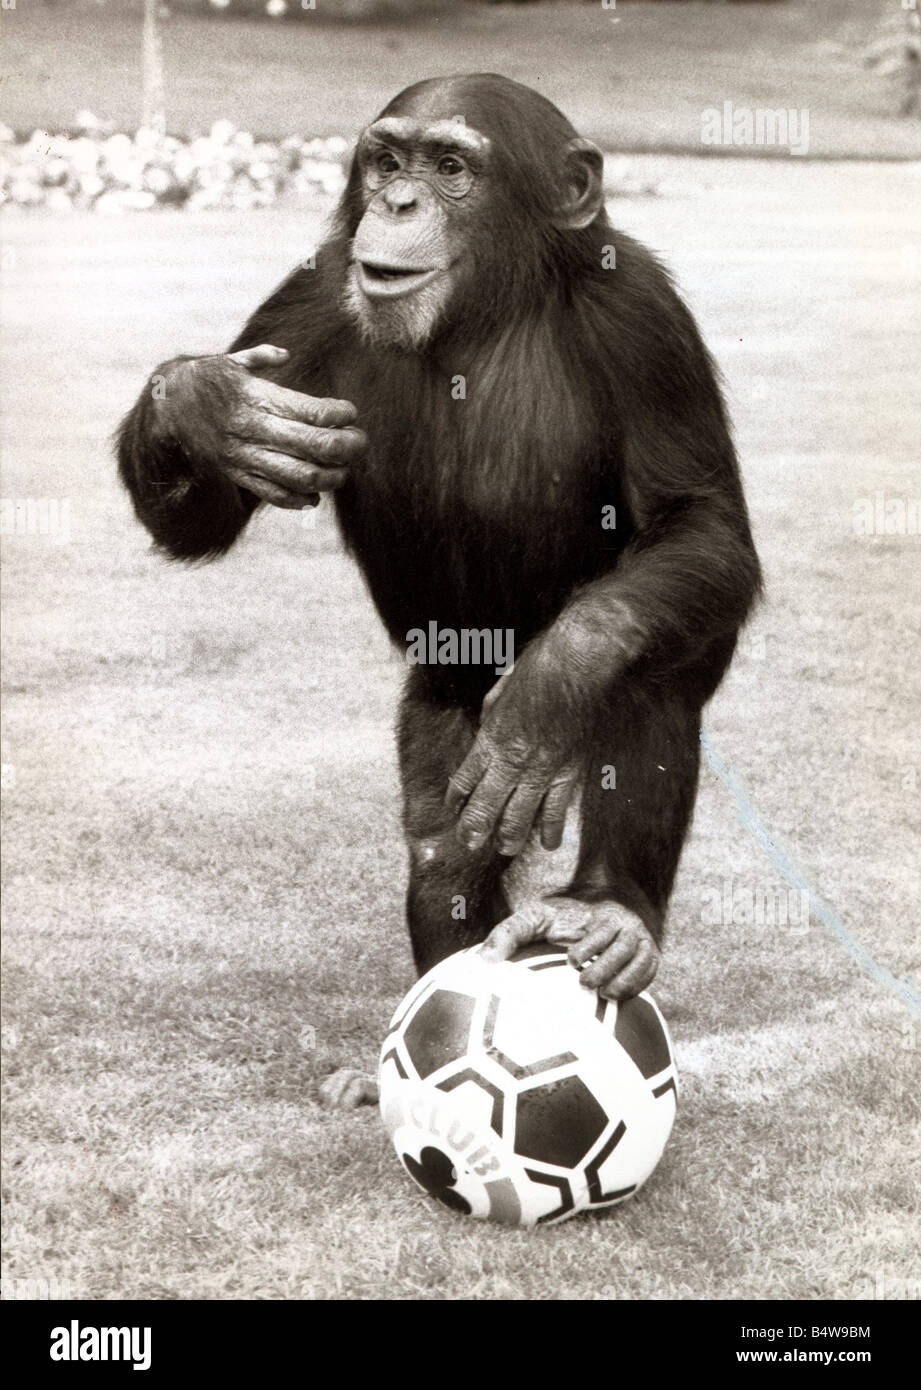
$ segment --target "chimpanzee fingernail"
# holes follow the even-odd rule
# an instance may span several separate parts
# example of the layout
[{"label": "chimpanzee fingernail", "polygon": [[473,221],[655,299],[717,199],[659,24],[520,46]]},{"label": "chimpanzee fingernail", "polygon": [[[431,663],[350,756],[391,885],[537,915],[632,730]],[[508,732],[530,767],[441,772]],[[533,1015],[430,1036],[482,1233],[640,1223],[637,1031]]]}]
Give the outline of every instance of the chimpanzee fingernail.
[{"label": "chimpanzee fingernail", "polygon": [[467,837],[466,842],[467,848],[471,851],[479,850],[485,842],[485,835],[479,834],[472,834]]}]

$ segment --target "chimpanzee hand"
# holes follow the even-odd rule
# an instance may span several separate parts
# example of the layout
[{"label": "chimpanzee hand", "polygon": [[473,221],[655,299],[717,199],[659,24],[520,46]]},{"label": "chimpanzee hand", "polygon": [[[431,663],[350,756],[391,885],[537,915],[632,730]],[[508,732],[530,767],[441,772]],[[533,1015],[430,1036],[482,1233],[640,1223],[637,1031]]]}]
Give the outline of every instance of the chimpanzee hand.
[{"label": "chimpanzee hand", "polygon": [[568,958],[571,964],[581,970],[580,983],[610,999],[623,999],[632,997],[650,984],[658,968],[660,953],[651,935],[639,917],[621,904],[611,901],[584,903],[573,898],[532,899],[495,927],[480,948],[480,955],[488,961],[508,960],[522,946],[536,940],[570,944]]},{"label": "chimpanzee hand", "polygon": [[216,468],[239,487],[280,508],[295,509],[318,505],[321,492],[341,487],[348,475],[345,466],[363,453],[367,442],[364,432],[352,425],[357,410],[349,401],[316,398],[255,376],[251,372],[282,365],[289,357],[286,349],[263,345],[229,354],[175,360],[166,370],[165,391],[159,406],[160,427],[180,443],[193,468]]},{"label": "chimpanzee hand", "polygon": [[494,834],[498,852],[515,857],[524,847],[536,819],[540,822],[541,844],[548,850],[556,850],[562,842],[566,812],[578,782],[578,772],[567,756],[569,750],[525,733],[513,699],[501,691],[497,699],[491,691],[484,705],[484,719],[471,750],[448,784],[446,805],[451,813],[458,816],[457,836],[472,852],[480,848]]}]

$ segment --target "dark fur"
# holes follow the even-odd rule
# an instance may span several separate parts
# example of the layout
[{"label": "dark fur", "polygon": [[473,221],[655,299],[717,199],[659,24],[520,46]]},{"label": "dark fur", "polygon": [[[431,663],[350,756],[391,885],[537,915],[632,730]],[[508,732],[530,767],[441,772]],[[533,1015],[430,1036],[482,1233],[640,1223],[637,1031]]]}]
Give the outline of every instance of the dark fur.
[{"label": "dark fur", "polygon": [[[584,231],[557,231],[551,216],[563,192],[561,151],[574,132],[558,111],[537,94],[497,77],[454,79],[447,92],[427,83],[400,95],[388,112],[426,105],[466,111],[468,122],[490,135],[501,171],[462,306],[421,354],[367,348],[339,303],[351,239],[362,213],[361,189],[354,169],[331,237],[317,257],[317,269],[296,271],[253,316],[232,349],[268,342],[290,350],[289,362],[266,376],[295,389],[354,401],[371,448],[334,500],[342,533],[365,575],[376,606],[394,641],[434,619],[444,628],[514,628],[522,697],[537,728],[549,719],[577,732],[587,771],[582,860],[576,892],[610,896],[639,911],[657,938],[694,801],[700,710],[721,679],[761,580],[715,370],[691,317],[656,258],[600,216]],[[473,740],[481,699],[495,676],[479,667],[427,667],[414,671],[402,709],[401,744],[408,835],[444,835],[437,864],[414,868],[409,918],[420,967],[487,931],[502,911],[499,856],[448,849],[451,828],[440,808],[446,782]],[[155,433],[148,392],[121,426],[120,467],[139,516],[165,551],[184,560],[226,551],[248,520],[256,500],[221,479],[204,437],[190,458]],[[580,635],[565,664],[548,672],[528,642],[561,616]],[[448,925],[450,897],[466,892],[475,907],[465,923]],[[597,791],[604,763],[617,765],[618,792]],[[617,530],[600,527],[605,504],[617,507]],[[465,376],[467,400],[452,400],[450,381]],[[601,269],[605,246],[616,247],[616,270]]]}]

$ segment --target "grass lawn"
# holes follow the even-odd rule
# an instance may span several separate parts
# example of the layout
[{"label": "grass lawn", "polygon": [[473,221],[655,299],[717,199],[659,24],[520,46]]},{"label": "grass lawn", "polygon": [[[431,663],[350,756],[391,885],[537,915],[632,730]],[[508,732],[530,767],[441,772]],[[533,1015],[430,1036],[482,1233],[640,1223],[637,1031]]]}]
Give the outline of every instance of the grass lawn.
[{"label": "grass lawn", "polygon": [[[70,540],[13,535],[4,544],[5,1066],[4,1279],[67,1280],[72,1297],[563,1298],[899,1297],[921,1274],[916,1163],[919,1148],[918,1019],[858,968],[818,919],[781,928],[702,921],[714,890],[785,888],[712,773],[705,776],[673,907],[670,944],[655,992],[673,1027],[684,1090],[675,1133],[657,1174],[627,1208],[532,1235],[470,1224],[423,1200],[401,1172],[374,1111],[330,1116],[316,1102],[317,1081],[338,1064],[372,1063],[388,1016],[413,976],[401,913],[404,873],[391,728],[398,678],[355,570],[341,553],[324,508],[307,528],[296,513],[266,512],[225,562],[188,572],[154,559],[117,486],[107,437],[153,364],[175,351],[214,349],[311,242],[325,207],[240,216],[24,217],[5,228],[4,496],[70,498]],[[769,593],[707,718],[712,742],[739,773],[759,814],[872,955],[897,976],[920,972],[914,855],[918,829],[918,536],[854,536],[853,503],[862,496],[916,497],[918,330],[906,290],[916,218],[911,170],[900,166],[708,163],[709,190],[693,162],[675,161],[685,192],[617,202],[615,220],[663,252],[678,273],[726,374]]]},{"label": "grass lawn", "polygon": [[[350,136],[399,89],[418,78],[459,71],[497,70],[536,87],[563,107],[579,129],[609,149],[700,151],[701,111],[731,100],[736,106],[809,109],[811,154],[901,157],[921,154],[921,123],[897,118],[898,88],[862,65],[861,53],[877,32],[884,13],[872,0],[792,0],[784,4],[756,5],[622,3],[614,13],[598,4],[469,6],[403,23],[342,24],[317,12],[299,23],[207,19],[177,12],[164,26],[168,122],[173,133],[188,134],[224,116],[266,138],[299,133]],[[140,21],[138,16],[86,3],[63,6],[24,4],[3,13],[4,69],[2,119],[17,130],[67,127],[84,107],[121,128],[135,129],[140,117]]]}]

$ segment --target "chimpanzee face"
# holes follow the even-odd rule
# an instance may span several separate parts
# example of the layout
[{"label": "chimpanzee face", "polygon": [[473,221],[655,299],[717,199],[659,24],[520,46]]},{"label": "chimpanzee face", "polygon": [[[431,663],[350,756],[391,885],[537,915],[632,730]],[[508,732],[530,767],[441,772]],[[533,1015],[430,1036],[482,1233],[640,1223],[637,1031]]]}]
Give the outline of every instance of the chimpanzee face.
[{"label": "chimpanzee face", "polygon": [[353,240],[345,294],[347,306],[371,344],[421,350],[445,316],[464,275],[470,245],[484,199],[490,143],[487,137],[467,126],[462,117],[425,122],[409,116],[383,116],[361,134],[356,156],[364,211]]},{"label": "chimpanzee face", "polygon": [[588,228],[603,211],[602,156],[544,97],[493,73],[422,81],[398,94],[361,136],[340,215],[352,236],[343,303],[370,346],[422,352],[439,329],[462,330],[472,342],[530,304],[541,304],[567,274],[569,238]]}]

